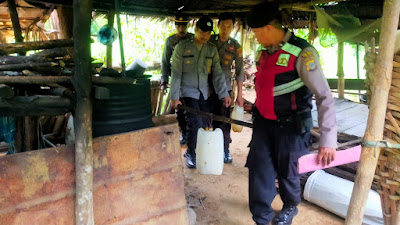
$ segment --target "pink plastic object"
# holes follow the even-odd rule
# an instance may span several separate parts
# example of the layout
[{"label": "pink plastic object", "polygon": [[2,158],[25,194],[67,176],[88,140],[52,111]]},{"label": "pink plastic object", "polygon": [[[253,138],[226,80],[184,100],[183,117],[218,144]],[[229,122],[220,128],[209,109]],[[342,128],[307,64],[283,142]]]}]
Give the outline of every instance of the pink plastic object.
[{"label": "pink plastic object", "polygon": [[299,174],[300,174],[321,169],[333,167],[354,162],[359,161],[361,152],[361,145],[360,145],[344,150],[336,151],[335,160],[332,162],[327,166],[322,166],[322,164],[317,165],[317,155],[319,155],[315,153],[313,154],[308,154],[303,156],[299,158],[298,163],[298,170]]}]

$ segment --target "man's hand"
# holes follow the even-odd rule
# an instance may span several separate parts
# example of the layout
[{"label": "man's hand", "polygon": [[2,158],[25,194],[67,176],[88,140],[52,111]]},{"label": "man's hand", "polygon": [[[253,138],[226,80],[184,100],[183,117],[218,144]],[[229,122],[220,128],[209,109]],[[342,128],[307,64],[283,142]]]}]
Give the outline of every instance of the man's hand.
[{"label": "man's hand", "polygon": [[237,98],[236,102],[238,106],[243,107],[244,103],[244,100],[242,96],[240,95],[238,95]]},{"label": "man's hand", "polygon": [[161,84],[161,90],[162,94],[166,94],[168,86],[168,84],[164,82],[164,83]]},{"label": "man's hand", "polygon": [[181,101],[179,100],[172,100],[172,107],[175,109],[179,108],[178,107],[178,105],[182,105]]},{"label": "man's hand", "polygon": [[232,101],[230,97],[226,97],[222,100],[224,101],[224,105],[225,107],[229,107],[231,105]]},{"label": "man's hand", "polygon": [[320,147],[319,152],[317,158],[317,164],[321,164],[322,162],[322,166],[326,166],[330,164],[335,159],[336,149],[334,148],[324,147]]}]

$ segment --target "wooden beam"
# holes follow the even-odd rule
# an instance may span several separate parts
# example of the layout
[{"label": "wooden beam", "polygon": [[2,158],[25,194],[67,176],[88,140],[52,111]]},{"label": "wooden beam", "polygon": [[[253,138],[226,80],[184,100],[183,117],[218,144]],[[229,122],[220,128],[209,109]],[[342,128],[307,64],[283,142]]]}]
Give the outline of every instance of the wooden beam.
[{"label": "wooden beam", "polygon": [[[106,61],[107,68],[112,68],[112,43],[111,43],[107,45],[106,54]],[[114,23],[114,20],[115,14],[114,10],[110,10],[108,13],[108,26],[109,26],[113,27]]]},{"label": "wooden beam", "polygon": [[72,101],[68,98],[56,96],[37,96],[17,96],[11,99],[4,99],[0,100],[0,116],[44,116],[63,115],[66,113],[71,111],[72,107]]},{"label": "wooden beam", "polygon": [[72,40],[52,40],[50,41],[26,42],[20,43],[12,43],[0,44],[0,55],[5,55],[19,52],[20,51],[38,50],[43,49],[47,49],[61,47],[73,47],[74,45],[74,41]]},{"label": "wooden beam", "polygon": [[69,76],[0,76],[0,83],[5,84],[37,84],[56,83],[71,83],[71,77]]},{"label": "wooden beam", "polygon": [[337,71],[338,83],[338,97],[342,99],[344,99],[344,92],[345,88],[344,75],[343,63],[344,51],[344,44],[345,43],[341,42],[339,43],[338,44],[338,67]]},{"label": "wooden beam", "polygon": [[[366,131],[364,136],[364,140],[373,141],[379,141],[383,139],[385,117],[388,99],[388,95],[392,79],[393,61],[395,37],[396,32],[398,27],[400,10],[400,0],[386,0],[384,4],[383,11],[382,27],[380,35],[380,43],[386,43],[380,46],[379,52],[376,63],[373,70],[374,81],[370,101],[370,109]],[[345,222],[346,225],[357,225],[362,224],[367,197],[374,177],[378,159],[381,149],[380,147],[376,148],[376,153],[374,147],[362,147],[361,156],[358,168],[352,195]],[[399,224],[398,211],[392,215],[392,225]]]},{"label": "wooden beam", "polygon": [[75,156],[76,178],[76,191],[75,214],[75,225],[94,225],[93,202],[93,158],[92,135],[92,84],[90,38],[90,32],[92,5],[92,0],[73,0],[74,24],[73,28],[74,38],[74,50],[75,72],[73,79],[73,84],[76,91],[76,106],[74,122],[75,132]]},{"label": "wooden beam", "polygon": [[[7,0],[8,7],[13,27],[14,36],[15,38],[15,42],[19,43],[24,41],[23,40],[22,33],[20,23],[18,16],[18,13],[16,7],[15,0]],[[19,51],[18,53],[22,55],[25,55],[26,52],[24,51]]]}]

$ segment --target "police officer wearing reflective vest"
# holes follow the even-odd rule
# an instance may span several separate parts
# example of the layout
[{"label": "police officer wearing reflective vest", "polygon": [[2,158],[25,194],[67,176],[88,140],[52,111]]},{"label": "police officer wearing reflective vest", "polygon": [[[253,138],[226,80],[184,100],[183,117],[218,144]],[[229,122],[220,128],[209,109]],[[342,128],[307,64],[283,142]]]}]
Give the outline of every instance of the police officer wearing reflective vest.
[{"label": "police officer wearing reflective vest", "polygon": [[[231,78],[231,70],[233,62],[235,62],[235,78],[237,82],[238,93],[237,98],[237,104],[241,107],[243,107],[243,103],[242,90],[244,78],[243,71],[243,61],[242,48],[236,40],[230,37],[231,32],[235,23],[235,17],[233,13],[222,13],[220,16],[218,21],[219,31],[219,35],[214,35],[210,38],[210,42],[216,45],[218,50],[222,69],[225,76],[226,85],[230,95],[232,91]],[[224,139],[224,163],[232,163],[232,157],[229,150],[229,145],[231,142],[230,132],[231,128],[231,124],[217,121],[213,121],[213,128],[219,128],[223,131]],[[211,100],[210,104],[213,114],[224,116],[230,118],[230,107],[225,107],[211,87],[212,93],[209,100]]]},{"label": "police officer wearing reflective vest", "polygon": [[[337,129],[333,98],[326,79],[323,74],[319,61],[317,51],[308,43],[282,27],[282,20],[278,4],[266,2],[253,7],[248,16],[248,23],[258,41],[264,47],[256,55],[257,70],[255,79],[256,99],[253,109],[254,124],[250,150],[246,164],[249,170],[249,204],[253,219],[258,225],[270,224],[270,222],[280,225],[291,224],[294,216],[298,213],[297,206],[301,200],[300,176],[297,171],[298,158],[307,153],[311,142],[310,130],[313,126],[311,114],[313,93],[315,96],[318,114],[319,129],[321,136],[318,157],[318,162],[327,165],[334,160],[337,144]],[[278,215],[274,217],[274,211],[271,204],[276,195],[275,176],[278,180],[280,195],[284,204],[282,209]]]},{"label": "police officer wearing reflective vest", "polygon": [[[187,26],[189,19],[187,15],[181,14],[176,14],[175,17],[175,25],[177,33],[170,36],[165,40],[164,50],[162,58],[162,64],[161,89],[163,93],[165,93],[169,80],[170,75],[171,77],[171,63],[170,61],[175,47],[180,41],[194,37],[193,34],[187,32]],[[186,144],[186,125],[184,112],[181,110],[177,110],[177,118],[179,126],[181,130],[182,134],[181,141],[180,139],[181,144]]]},{"label": "police officer wearing reflective vest", "polygon": [[[225,78],[221,69],[218,51],[214,44],[208,42],[210,38],[213,27],[213,21],[207,17],[202,17],[197,21],[196,25],[194,38],[188,39],[180,42],[176,47],[173,53],[171,70],[172,74],[171,85],[171,95],[172,103],[174,108],[183,103],[186,106],[203,111],[208,112],[209,108],[207,100],[209,96],[208,74],[213,73],[213,84],[219,99],[223,100],[226,108],[232,103],[226,87]],[[187,167],[192,168],[196,168],[196,155],[195,151],[197,139],[197,132],[200,127],[204,128],[208,125],[206,119],[198,115],[190,113],[186,113],[187,131],[187,144],[188,148],[184,155]],[[183,102],[179,101],[181,97]]]}]

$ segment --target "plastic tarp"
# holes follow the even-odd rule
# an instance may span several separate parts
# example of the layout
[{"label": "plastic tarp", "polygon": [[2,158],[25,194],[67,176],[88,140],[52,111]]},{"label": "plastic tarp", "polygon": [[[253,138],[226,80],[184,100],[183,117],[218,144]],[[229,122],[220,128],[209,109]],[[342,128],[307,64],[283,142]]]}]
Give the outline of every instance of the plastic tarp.
[{"label": "plastic tarp", "polygon": [[[368,24],[362,25],[359,19],[350,14],[338,14],[330,15],[319,7],[315,6],[315,9],[317,17],[318,30],[320,35],[320,41],[322,46],[326,47],[331,46],[337,42],[346,42],[363,43],[367,40],[369,41],[373,36],[376,40],[377,44],[379,41],[379,31],[381,27],[382,18],[376,20]],[[335,34],[337,40],[333,39],[331,34]]]}]

